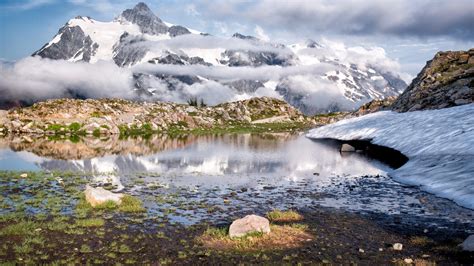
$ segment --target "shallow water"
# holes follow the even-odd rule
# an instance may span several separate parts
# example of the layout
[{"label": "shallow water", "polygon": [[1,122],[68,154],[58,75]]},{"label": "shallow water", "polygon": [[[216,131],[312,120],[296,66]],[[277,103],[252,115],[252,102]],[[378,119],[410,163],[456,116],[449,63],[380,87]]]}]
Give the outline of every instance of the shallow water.
[{"label": "shallow water", "polygon": [[341,154],[337,143],[330,141],[313,141],[300,134],[253,134],[206,136],[183,136],[176,138],[165,136],[153,136],[147,139],[85,139],[76,143],[66,140],[56,140],[36,139],[30,144],[21,139],[0,139],[0,170],[28,171],[32,170],[84,172],[89,183],[100,184],[112,184],[116,190],[132,194],[141,198],[150,214],[177,223],[188,225],[204,221],[228,222],[230,218],[253,212],[263,213],[275,208],[285,209],[294,208],[315,209],[321,207],[334,208],[362,213],[373,213],[387,215],[401,215],[415,219],[431,219],[434,226],[451,222],[467,224],[467,230],[473,230],[473,211],[458,206],[451,202],[420,191],[417,187],[406,186],[393,181],[386,173],[390,169],[387,165],[358,153]]}]

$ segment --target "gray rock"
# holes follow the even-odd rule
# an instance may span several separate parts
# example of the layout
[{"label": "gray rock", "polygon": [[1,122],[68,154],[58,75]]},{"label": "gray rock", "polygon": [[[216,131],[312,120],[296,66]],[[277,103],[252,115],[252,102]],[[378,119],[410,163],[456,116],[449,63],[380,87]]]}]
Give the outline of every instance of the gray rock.
[{"label": "gray rock", "polygon": [[474,252],[474,235],[471,235],[466,238],[466,239],[461,245],[462,249],[465,251]]},{"label": "gray rock", "polygon": [[103,187],[94,188],[88,185],[86,186],[85,195],[86,201],[91,204],[92,207],[102,204],[108,201],[112,201],[116,203],[117,204],[121,204],[121,200],[124,195],[120,193],[114,193],[104,189]]},{"label": "gray rock", "polygon": [[248,215],[243,218],[235,220],[231,225],[229,229],[229,235],[231,238],[236,237],[241,237],[252,232],[270,233],[270,227],[269,220],[263,217],[255,215]]},{"label": "gray rock", "polygon": [[354,147],[348,144],[344,143],[341,147],[340,151],[343,152],[354,152],[357,150]]}]

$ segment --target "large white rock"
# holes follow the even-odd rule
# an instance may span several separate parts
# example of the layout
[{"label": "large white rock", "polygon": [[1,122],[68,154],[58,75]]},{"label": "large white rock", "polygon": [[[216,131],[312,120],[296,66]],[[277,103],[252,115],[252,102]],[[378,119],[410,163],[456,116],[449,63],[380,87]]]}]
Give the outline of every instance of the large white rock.
[{"label": "large white rock", "polygon": [[112,201],[118,204],[121,204],[121,199],[124,195],[121,193],[114,193],[104,189],[103,187],[94,188],[88,185],[86,186],[85,195],[86,201],[90,203],[92,207],[102,204],[108,201]]},{"label": "large white rock", "polygon": [[244,236],[249,233],[254,232],[270,233],[270,225],[269,220],[263,217],[255,215],[248,215],[243,218],[235,220],[231,225],[229,229],[229,235],[232,239],[232,237],[240,237]]},{"label": "large white rock", "polygon": [[461,245],[461,246],[464,251],[467,251],[474,252],[474,235],[470,235]]}]

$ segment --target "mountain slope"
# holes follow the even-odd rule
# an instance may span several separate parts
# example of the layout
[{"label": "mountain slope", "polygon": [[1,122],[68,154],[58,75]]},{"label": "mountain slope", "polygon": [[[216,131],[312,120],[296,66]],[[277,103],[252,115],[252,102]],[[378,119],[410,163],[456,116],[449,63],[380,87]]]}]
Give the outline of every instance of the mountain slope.
[{"label": "mountain slope", "polygon": [[330,42],[318,43],[310,40],[304,43],[289,45],[262,41],[257,38],[236,33],[230,39],[211,36],[185,27],[171,24],[163,21],[152,12],[144,3],[139,3],[134,8],[125,10],[113,22],[100,22],[87,17],[76,17],[61,28],[56,36],[33,55],[48,59],[96,63],[100,61],[110,61],[123,68],[129,68],[134,81],[132,89],[137,92],[137,97],[146,99],[183,102],[192,97],[202,98],[209,104],[214,104],[257,96],[271,96],[281,98],[308,114],[352,109],[367,101],[398,95],[406,87],[406,83],[400,78],[395,62],[387,58],[384,51],[379,48],[346,47]]},{"label": "mountain slope", "polygon": [[428,109],[437,109],[465,104],[474,102],[474,48],[467,51],[438,52],[432,60],[428,61],[426,65],[402,95],[393,103],[392,109],[400,112]]}]

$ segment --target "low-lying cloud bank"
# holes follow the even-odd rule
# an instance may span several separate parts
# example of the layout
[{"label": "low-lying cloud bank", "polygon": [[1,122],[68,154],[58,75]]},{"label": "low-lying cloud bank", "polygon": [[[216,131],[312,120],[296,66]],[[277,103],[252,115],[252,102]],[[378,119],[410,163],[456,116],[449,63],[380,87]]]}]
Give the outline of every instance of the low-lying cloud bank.
[{"label": "low-lying cloud bank", "polygon": [[102,61],[95,64],[80,62],[73,63],[68,61],[58,60],[43,59],[39,57],[28,57],[17,62],[12,66],[0,65],[0,91],[2,100],[8,99],[19,100],[41,100],[45,99],[71,96],[71,93],[76,93],[84,97],[91,98],[115,97],[128,98],[134,97],[131,88],[133,82],[131,73],[129,69],[121,68],[111,62]]},{"label": "low-lying cloud bank", "polygon": [[[334,110],[334,106],[344,109],[353,109],[363,102],[352,102],[344,96],[344,89],[335,82],[323,77],[328,73],[348,72],[351,64],[357,66],[357,70],[366,71],[376,69],[380,74],[391,73],[397,76],[401,67],[397,62],[388,58],[382,48],[347,47],[341,43],[325,40],[321,41],[322,46],[316,49],[299,47],[296,56],[290,48],[261,42],[254,40],[228,39],[195,35],[177,37],[170,40],[147,41],[136,43],[160,55],[164,51],[177,53],[187,49],[198,49],[202,54],[211,51],[215,54],[215,49],[233,49],[242,51],[273,52],[285,56],[290,55],[295,64],[290,66],[264,65],[259,67],[243,66],[239,67],[196,65],[179,65],[142,63],[131,67],[119,67],[111,61],[100,61],[95,64],[46,59],[39,57],[28,57],[13,63],[0,63],[0,102],[11,101],[22,101],[28,103],[53,98],[69,97],[90,98],[115,98],[157,100],[184,103],[192,97],[196,97],[211,105],[258,96],[268,96],[282,98],[289,93],[302,98],[298,101],[310,112]],[[244,80],[261,82],[264,86],[252,91],[239,91],[232,87],[231,82]],[[185,76],[197,78],[192,84],[171,79],[173,88],[170,90],[170,80],[162,77]],[[146,93],[136,94],[137,87],[137,74],[142,75],[140,89]],[[381,88],[389,85],[383,78],[372,83]],[[276,90],[278,85],[285,86],[281,91]]]}]

